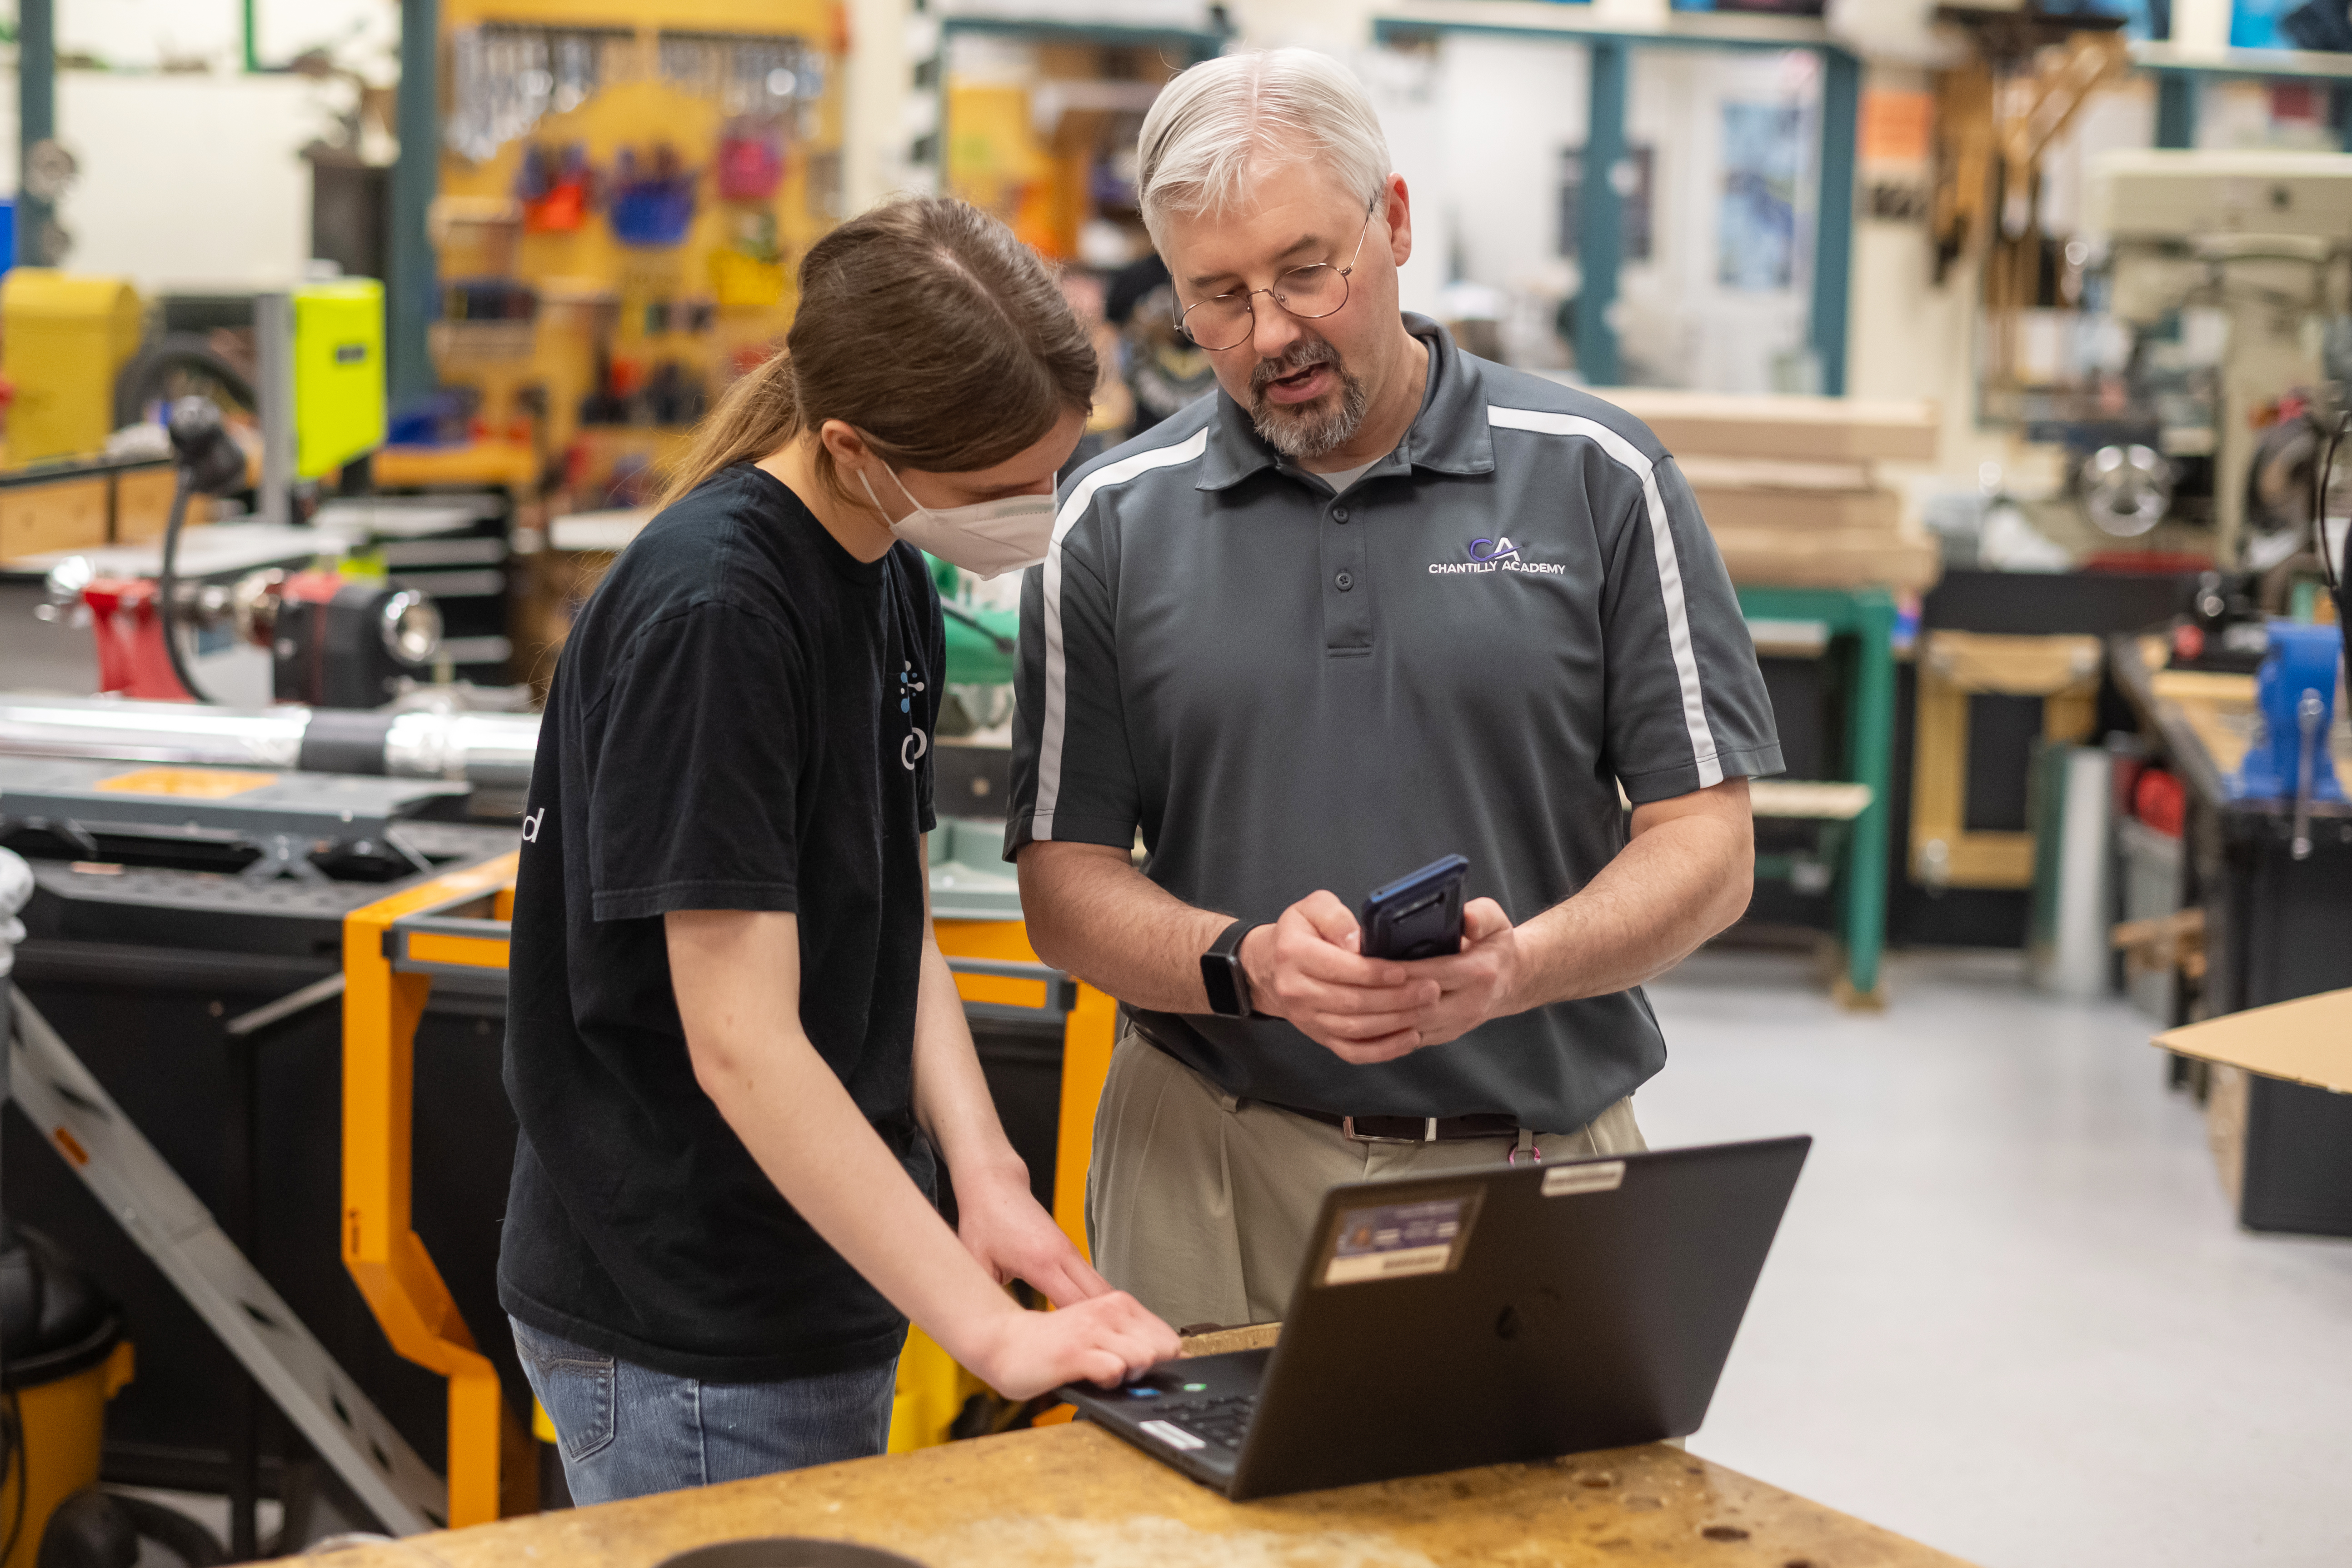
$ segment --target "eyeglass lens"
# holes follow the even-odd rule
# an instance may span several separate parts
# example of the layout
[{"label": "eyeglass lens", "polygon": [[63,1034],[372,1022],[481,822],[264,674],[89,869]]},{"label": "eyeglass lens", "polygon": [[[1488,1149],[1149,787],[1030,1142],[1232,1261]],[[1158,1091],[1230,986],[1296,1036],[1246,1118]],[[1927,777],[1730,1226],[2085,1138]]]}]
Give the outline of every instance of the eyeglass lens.
[{"label": "eyeglass lens", "polygon": [[[1288,270],[1278,277],[1269,291],[1283,309],[1299,319],[1318,319],[1338,312],[1349,299],[1349,281],[1344,270],[1325,262]],[[1249,337],[1254,322],[1253,300],[1249,295],[1236,294],[1204,300],[1186,310],[1181,323],[1202,349],[1222,349],[1235,346]]]},{"label": "eyeglass lens", "polygon": [[[1328,263],[1314,263],[1280,273],[1267,292],[1290,314],[1304,321],[1330,316],[1345,306],[1349,296],[1349,276],[1362,249],[1365,236],[1360,232],[1356,254],[1345,268]],[[1215,351],[1234,347],[1249,338],[1254,325],[1254,294],[1244,291],[1214,297],[1184,310],[1177,324],[1202,349]],[[1380,204],[1377,195],[1366,213],[1364,233]]]}]

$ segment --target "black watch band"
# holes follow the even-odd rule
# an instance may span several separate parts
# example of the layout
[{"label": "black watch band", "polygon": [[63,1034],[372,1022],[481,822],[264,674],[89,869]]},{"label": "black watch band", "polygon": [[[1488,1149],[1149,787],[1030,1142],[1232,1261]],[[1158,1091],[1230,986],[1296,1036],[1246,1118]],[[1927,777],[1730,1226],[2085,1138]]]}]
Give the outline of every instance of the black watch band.
[{"label": "black watch band", "polygon": [[1226,928],[1199,961],[1210,1011],[1216,1016],[1243,1018],[1254,1016],[1247,976],[1238,952],[1244,938],[1261,922],[1237,920]]}]

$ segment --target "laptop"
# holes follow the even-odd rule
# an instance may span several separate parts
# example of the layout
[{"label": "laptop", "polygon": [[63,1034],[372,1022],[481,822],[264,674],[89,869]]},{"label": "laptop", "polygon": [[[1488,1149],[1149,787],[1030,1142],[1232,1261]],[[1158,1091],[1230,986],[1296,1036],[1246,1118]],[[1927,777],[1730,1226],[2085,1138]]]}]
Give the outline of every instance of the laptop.
[{"label": "laptop", "polygon": [[1811,1140],[1798,1136],[1526,1167],[1493,1166],[1437,1176],[1343,1184],[1327,1193],[1278,1342],[1271,1348],[1167,1362],[1117,1389],[1080,1384],[1059,1391],[1085,1417],[1234,1500],[1652,1442],[1691,1433],[1700,1426]]}]

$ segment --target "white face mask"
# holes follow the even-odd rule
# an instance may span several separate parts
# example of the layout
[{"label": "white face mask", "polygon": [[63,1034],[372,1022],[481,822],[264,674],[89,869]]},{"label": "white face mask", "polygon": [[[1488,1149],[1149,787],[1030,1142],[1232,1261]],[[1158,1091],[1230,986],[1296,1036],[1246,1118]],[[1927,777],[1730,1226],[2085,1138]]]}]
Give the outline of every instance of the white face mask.
[{"label": "white face mask", "polygon": [[[914,498],[893,470],[887,469],[914,510],[890,526],[894,535],[986,580],[1042,563],[1050,543],[1056,509],[1053,495],[1026,495],[951,508],[927,508]],[[877,510],[887,518],[869,479],[859,475]]]}]

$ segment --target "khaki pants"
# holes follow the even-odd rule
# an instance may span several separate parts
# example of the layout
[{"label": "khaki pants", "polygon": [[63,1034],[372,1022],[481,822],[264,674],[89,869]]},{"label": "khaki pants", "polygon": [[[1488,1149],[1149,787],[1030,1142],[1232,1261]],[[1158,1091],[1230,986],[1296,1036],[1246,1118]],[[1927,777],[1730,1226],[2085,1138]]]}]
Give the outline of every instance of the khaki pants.
[{"label": "khaki pants", "polygon": [[[1175,1328],[1278,1321],[1287,1309],[1323,1194],[1333,1184],[1501,1163],[1516,1143],[1510,1137],[1411,1144],[1369,1143],[1346,1139],[1340,1130],[1262,1103],[1239,1100],[1129,1031],[1123,1031],[1114,1051],[1097,1119],[1087,1199],[1087,1221],[1095,1265],[1107,1279]],[[1583,1130],[1537,1135],[1536,1143],[1549,1161],[1644,1151],[1629,1098],[1611,1106]]]}]

